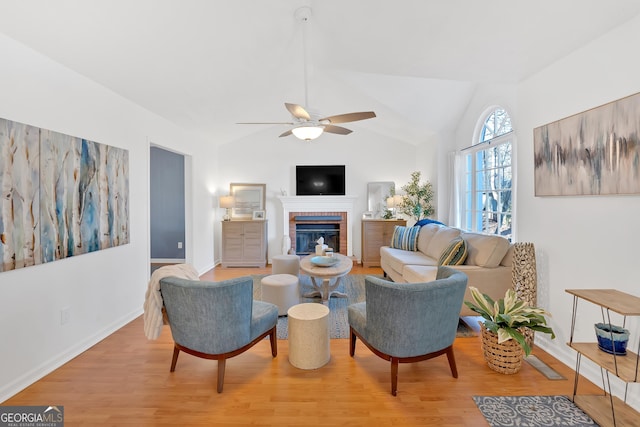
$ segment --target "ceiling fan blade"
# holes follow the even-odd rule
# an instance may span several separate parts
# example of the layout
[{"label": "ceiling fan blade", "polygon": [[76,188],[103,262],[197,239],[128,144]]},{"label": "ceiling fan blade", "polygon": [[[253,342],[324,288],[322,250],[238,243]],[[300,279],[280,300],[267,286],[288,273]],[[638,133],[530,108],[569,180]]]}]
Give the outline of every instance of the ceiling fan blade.
[{"label": "ceiling fan blade", "polygon": [[328,121],[331,123],[343,123],[356,121],[368,119],[377,117],[373,110],[368,112],[358,112],[336,115],[327,117],[319,120],[322,121]]},{"label": "ceiling fan blade", "polygon": [[295,117],[301,119],[307,120],[311,120],[311,118],[308,112],[301,106],[296,104],[286,103],[285,104],[285,105],[288,111]]},{"label": "ceiling fan blade", "polygon": [[292,132],[293,131],[289,130],[285,132],[278,136],[280,137],[284,137],[288,136],[292,134]]},{"label": "ceiling fan blade", "polygon": [[252,124],[265,125],[278,124],[289,125],[293,125],[296,123],[290,122],[239,122],[235,124],[247,124],[254,125]]},{"label": "ceiling fan blade", "polygon": [[351,133],[352,133],[352,131],[346,128],[338,126],[330,125],[324,125],[324,132],[338,134],[343,135],[347,135]]}]

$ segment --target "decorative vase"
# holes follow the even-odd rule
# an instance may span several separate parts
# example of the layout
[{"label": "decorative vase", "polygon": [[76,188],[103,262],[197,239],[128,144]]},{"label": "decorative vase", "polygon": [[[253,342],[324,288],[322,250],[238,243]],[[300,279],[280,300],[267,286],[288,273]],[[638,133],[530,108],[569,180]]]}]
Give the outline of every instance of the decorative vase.
[{"label": "decorative vase", "polygon": [[626,349],[630,334],[628,330],[621,327],[609,324],[599,323],[594,325],[599,349],[608,353],[619,355],[626,355]]},{"label": "decorative vase", "polygon": [[481,327],[482,346],[483,356],[490,369],[503,374],[515,374],[521,369],[524,356],[524,352],[521,346],[513,339],[498,344],[498,336],[494,333],[485,327],[483,322],[479,322]]},{"label": "decorative vase", "polygon": [[[512,270],[512,285],[517,297],[531,306],[535,306],[537,298],[537,277],[535,248],[533,243],[527,242],[516,242],[514,246]],[[525,340],[530,347],[533,348],[535,331],[528,329],[524,331]]]}]

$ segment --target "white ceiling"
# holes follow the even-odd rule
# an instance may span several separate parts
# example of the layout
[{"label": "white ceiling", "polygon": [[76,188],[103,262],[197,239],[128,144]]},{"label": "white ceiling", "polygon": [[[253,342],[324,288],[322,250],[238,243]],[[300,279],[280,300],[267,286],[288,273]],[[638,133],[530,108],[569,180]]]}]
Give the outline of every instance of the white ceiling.
[{"label": "white ceiling", "polygon": [[454,128],[479,83],[517,83],[640,13],[639,0],[546,0],[526,1],[500,0],[181,0],[0,0],[0,31],[157,114],[212,141],[224,143],[267,129],[276,136],[288,128],[283,125],[239,125],[235,122],[290,121],[284,102],[304,104],[303,24],[294,18],[294,11],[305,4],[312,8],[312,18],[306,26],[307,42],[309,107],[323,115],[374,110],[378,118],[344,125],[353,130],[363,129],[418,144],[433,134]]}]

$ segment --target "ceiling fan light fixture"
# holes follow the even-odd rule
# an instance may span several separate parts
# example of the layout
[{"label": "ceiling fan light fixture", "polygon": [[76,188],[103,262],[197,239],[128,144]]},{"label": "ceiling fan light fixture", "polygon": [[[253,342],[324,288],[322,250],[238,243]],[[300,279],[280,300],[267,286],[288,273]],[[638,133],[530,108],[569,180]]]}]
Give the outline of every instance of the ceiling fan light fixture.
[{"label": "ceiling fan light fixture", "polygon": [[317,138],[322,134],[324,130],[324,126],[318,126],[313,125],[309,126],[300,126],[292,129],[291,131],[298,139],[308,141],[313,140]]}]

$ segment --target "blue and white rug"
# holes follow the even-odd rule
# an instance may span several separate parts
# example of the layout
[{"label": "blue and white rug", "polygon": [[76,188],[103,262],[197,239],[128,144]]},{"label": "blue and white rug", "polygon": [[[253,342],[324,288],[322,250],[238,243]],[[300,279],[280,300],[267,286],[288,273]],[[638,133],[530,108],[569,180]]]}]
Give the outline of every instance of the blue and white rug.
[{"label": "blue and white rug", "polygon": [[572,426],[577,427],[598,425],[566,396],[473,396],[474,401],[491,427],[541,427]]},{"label": "blue and white rug", "polygon": [[[330,298],[329,305],[330,312],[329,317],[330,339],[349,339],[349,330],[347,310],[348,305],[366,300],[365,299],[365,279],[366,275],[348,275],[343,277],[337,290],[347,294],[347,298],[338,298],[334,297]],[[288,323],[286,315],[278,318],[277,333],[278,339],[287,339],[288,333]],[[305,275],[300,275],[299,279],[300,283],[300,295],[308,293],[314,290],[310,277]],[[261,279],[264,275],[252,275],[254,286],[254,299],[258,300],[262,300]],[[458,337],[472,336],[476,335],[472,329],[461,320],[458,329]],[[300,303],[320,302],[320,298],[307,298],[300,296]]]}]

